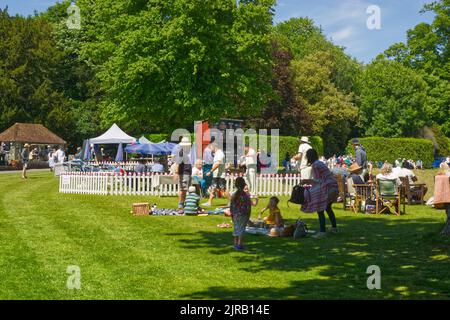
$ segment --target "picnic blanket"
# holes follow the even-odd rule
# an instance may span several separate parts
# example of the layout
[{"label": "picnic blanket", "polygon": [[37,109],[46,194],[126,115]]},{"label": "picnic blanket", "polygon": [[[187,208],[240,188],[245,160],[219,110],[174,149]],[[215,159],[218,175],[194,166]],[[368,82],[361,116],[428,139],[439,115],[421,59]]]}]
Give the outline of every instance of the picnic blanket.
[{"label": "picnic blanket", "polygon": [[434,203],[435,207],[437,205],[450,204],[450,177],[445,175],[439,175],[435,177],[434,199]]},{"label": "picnic blanket", "polygon": [[209,211],[207,212],[209,216],[210,215],[220,215],[225,213],[225,208],[217,208],[213,211]]},{"label": "picnic blanket", "polygon": [[162,216],[178,216],[181,214],[179,214],[177,209],[166,209],[162,208],[160,209],[153,209],[151,215]]},{"label": "picnic blanket", "polygon": [[270,231],[269,229],[264,228],[250,227],[246,227],[245,232],[251,234],[255,234],[268,235]]}]

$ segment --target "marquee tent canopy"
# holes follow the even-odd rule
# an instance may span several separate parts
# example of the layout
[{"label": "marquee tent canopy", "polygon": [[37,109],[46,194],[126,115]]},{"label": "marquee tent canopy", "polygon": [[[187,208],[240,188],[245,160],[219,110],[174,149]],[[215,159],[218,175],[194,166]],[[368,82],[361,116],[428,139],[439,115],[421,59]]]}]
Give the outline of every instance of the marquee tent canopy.
[{"label": "marquee tent canopy", "polygon": [[140,137],[142,138],[138,138],[140,139],[138,140],[140,144],[148,144],[152,142],[149,140],[144,136]]},{"label": "marquee tent canopy", "polygon": [[123,131],[114,123],[111,127],[110,129],[100,136],[95,138],[89,139],[89,143],[92,144],[110,144],[131,143],[137,140],[136,139],[130,136]]},{"label": "marquee tent canopy", "polygon": [[151,143],[131,144],[127,145],[124,152],[131,153],[156,155],[170,155],[175,146],[177,146],[176,144],[165,142],[162,142],[158,143]]}]

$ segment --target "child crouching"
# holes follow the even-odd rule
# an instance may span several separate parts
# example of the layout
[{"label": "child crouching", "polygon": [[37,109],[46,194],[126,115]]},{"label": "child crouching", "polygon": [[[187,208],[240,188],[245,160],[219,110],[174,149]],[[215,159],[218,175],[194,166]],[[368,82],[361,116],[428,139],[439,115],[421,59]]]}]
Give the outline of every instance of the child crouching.
[{"label": "child crouching", "polygon": [[200,213],[201,213],[201,208],[199,207],[200,197],[201,196],[197,195],[195,186],[190,186],[188,190],[188,193],[185,200],[184,207],[184,214],[187,215],[196,215]]}]

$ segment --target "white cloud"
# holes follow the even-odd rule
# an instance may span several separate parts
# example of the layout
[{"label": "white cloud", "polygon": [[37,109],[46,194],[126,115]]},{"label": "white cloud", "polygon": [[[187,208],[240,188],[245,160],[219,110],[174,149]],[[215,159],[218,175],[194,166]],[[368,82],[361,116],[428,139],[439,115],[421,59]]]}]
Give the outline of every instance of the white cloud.
[{"label": "white cloud", "polygon": [[331,35],[332,40],[336,41],[340,41],[343,40],[350,38],[354,33],[354,31],[353,27],[347,27],[331,34],[330,37]]}]

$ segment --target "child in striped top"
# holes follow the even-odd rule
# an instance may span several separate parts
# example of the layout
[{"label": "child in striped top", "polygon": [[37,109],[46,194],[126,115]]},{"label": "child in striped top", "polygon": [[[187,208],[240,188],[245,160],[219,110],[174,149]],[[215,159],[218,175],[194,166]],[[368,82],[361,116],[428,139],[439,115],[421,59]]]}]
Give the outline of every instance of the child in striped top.
[{"label": "child in striped top", "polygon": [[197,215],[199,212],[200,207],[199,209],[200,196],[196,194],[196,190],[195,186],[190,186],[188,190],[188,193],[185,200],[184,205],[184,214],[187,215]]}]

